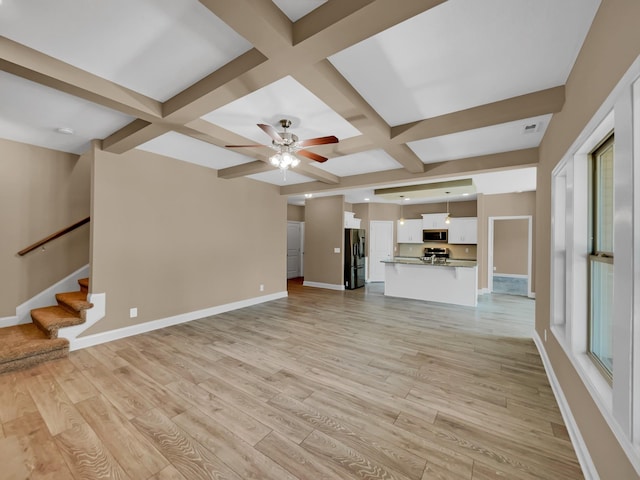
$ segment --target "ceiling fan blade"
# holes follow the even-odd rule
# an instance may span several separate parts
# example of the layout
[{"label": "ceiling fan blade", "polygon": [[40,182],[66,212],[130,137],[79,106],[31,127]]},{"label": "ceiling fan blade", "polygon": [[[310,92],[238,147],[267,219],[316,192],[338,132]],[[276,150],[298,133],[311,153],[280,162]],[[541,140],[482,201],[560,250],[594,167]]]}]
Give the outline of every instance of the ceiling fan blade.
[{"label": "ceiling fan blade", "polygon": [[303,140],[298,142],[298,145],[302,147],[306,147],[318,145],[330,144],[339,142],[338,138],[334,136],[324,136],[326,137],[321,137]]},{"label": "ceiling fan blade", "polygon": [[305,150],[300,150],[295,153],[297,154],[306,157],[310,159],[321,163],[326,161],[328,159],[327,158],[312,152]]},{"label": "ceiling fan blade", "polygon": [[268,147],[265,145],[260,144],[257,144],[253,145],[225,145],[226,148],[237,148],[252,147],[250,148],[259,147]]},{"label": "ceiling fan blade", "polygon": [[258,124],[259,129],[260,128],[272,138],[272,139],[278,143],[282,143],[284,141],[283,139],[273,126],[265,124]]}]

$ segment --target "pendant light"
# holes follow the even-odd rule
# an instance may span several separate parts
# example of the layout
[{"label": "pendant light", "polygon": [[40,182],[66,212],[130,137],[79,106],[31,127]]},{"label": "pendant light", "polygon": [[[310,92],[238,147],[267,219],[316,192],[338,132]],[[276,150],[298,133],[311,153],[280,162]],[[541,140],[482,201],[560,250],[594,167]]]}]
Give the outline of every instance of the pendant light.
[{"label": "pendant light", "polygon": [[403,195],[400,195],[400,196],[401,214],[400,215],[400,225],[404,225],[403,207],[403,203],[404,197]]},{"label": "pendant light", "polygon": [[[447,216],[445,220],[445,224],[449,225],[450,223],[449,203],[449,200],[447,196]],[[446,191],[448,192],[444,192],[447,194],[448,197],[449,193],[451,192]]]}]

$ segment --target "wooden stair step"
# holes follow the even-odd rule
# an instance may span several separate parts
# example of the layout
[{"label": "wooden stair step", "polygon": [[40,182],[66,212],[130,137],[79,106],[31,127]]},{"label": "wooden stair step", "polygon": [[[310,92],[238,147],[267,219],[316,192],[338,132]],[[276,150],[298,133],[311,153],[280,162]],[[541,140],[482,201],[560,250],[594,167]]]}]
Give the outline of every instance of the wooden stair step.
[{"label": "wooden stair step", "polygon": [[84,322],[79,313],[69,311],[68,309],[58,306],[49,306],[31,310],[31,317],[35,325],[47,335],[51,338],[57,338],[58,334],[58,328],[67,327],[80,324]]},{"label": "wooden stair step", "polygon": [[80,313],[81,317],[84,318],[84,311],[93,307],[93,304],[87,301],[87,293],[80,291],[60,293],[55,294],[56,300],[61,307]]},{"label": "wooden stair step", "polygon": [[82,278],[78,280],[78,283],[80,287],[80,291],[87,293],[89,288],[89,278]]},{"label": "wooden stair step", "polygon": [[0,373],[27,368],[46,361],[68,356],[69,344],[67,339],[60,338],[50,339],[34,324],[27,324],[0,328]]}]

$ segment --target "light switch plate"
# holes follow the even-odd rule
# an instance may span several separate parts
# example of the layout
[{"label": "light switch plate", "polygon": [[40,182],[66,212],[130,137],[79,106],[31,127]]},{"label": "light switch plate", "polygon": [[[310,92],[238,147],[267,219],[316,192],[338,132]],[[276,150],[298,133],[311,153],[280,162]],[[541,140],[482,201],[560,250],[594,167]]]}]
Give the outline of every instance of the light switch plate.
[{"label": "light switch plate", "polygon": [[339,254],[341,249],[339,248],[341,247],[338,247],[334,248],[334,253],[338,253]]},{"label": "light switch plate", "polygon": [[130,318],[134,318],[137,317],[138,313],[138,309],[136,308],[130,308]]}]

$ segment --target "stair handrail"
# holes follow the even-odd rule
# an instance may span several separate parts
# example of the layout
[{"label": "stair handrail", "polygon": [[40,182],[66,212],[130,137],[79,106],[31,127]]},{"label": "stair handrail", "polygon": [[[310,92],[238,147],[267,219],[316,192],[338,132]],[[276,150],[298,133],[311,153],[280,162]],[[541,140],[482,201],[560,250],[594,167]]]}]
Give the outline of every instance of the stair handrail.
[{"label": "stair handrail", "polygon": [[87,217],[79,221],[50,235],[27,247],[19,251],[17,255],[22,256],[44,245],[49,242],[62,236],[76,229],[90,221],[90,217]]}]

